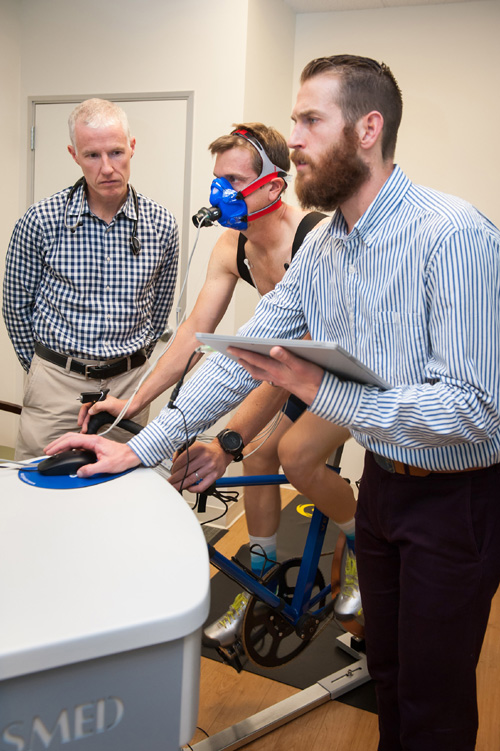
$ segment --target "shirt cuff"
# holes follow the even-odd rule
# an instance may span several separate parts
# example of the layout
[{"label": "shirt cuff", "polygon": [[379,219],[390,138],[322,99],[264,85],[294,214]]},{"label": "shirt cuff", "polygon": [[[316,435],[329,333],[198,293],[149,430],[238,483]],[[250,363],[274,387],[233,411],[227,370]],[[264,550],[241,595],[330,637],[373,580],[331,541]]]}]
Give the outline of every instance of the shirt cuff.
[{"label": "shirt cuff", "polygon": [[351,427],[355,421],[357,413],[361,406],[364,393],[368,387],[364,385],[349,381],[341,381],[333,374],[325,371],[322,381],[315,398],[310,407],[310,412],[343,427]]},{"label": "shirt cuff", "polygon": [[133,450],[141,461],[143,465],[151,467],[157,465],[166,458],[171,458],[175,450],[172,444],[168,439],[165,432],[153,421],[137,435],[133,437],[128,443],[129,447]]}]

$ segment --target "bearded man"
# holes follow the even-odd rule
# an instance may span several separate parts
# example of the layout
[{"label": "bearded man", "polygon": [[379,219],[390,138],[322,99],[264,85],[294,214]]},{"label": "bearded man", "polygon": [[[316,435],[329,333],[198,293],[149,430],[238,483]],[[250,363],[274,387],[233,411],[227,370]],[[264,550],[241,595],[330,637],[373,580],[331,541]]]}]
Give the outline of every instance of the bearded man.
[{"label": "bearded man", "polygon": [[[500,579],[500,251],[500,231],[479,212],[462,200],[413,184],[393,161],[402,107],[401,92],[388,66],[365,57],[340,55],[313,61],[305,67],[293,115],[295,125],[289,142],[298,171],[297,188],[303,203],[334,212],[331,222],[310,234],[281,283],[261,301],[252,320],[239,331],[244,336],[300,338],[309,330],[313,340],[337,342],[393,386],[388,389],[342,380],[282,348],[273,348],[268,358],[241,350],[232,350],[250,372],[223,356],[211,357],[180,393],[175,414],[167,410],[124,447],[97,437],[69,436],[49,446],[51,452],[79,445],[95,449],[100,461],[80,471],[82,475],[113,471],[140,464],[153,465],[185,441],[184,418],[192,435],[202,431],[264,379],[292,391],[310,407],[286,436],[297,435],[295,446],[309,442],[312,421],[323,424],[323,457],[328,453],[329,433],[345,427],[367,451],[356,516],[356,554],[365,619],[368,666],[377,688],[380,736],[378,751],[474,751],[478,721],[475,673],[492,599]],[[287,473],[295,451],[288,445],[279,449]]]}]

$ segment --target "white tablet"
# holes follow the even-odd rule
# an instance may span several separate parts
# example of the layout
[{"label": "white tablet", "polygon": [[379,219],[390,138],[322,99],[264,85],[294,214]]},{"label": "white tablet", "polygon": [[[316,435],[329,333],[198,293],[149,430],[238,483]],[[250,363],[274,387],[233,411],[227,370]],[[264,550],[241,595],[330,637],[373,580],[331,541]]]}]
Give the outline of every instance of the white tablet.
[{"label": "white tablet", "polygon": [[268,356],[270,349],[274,346],[280,346],[291,351],[298,356],[314,363],[343,379],[365,384],[375,385],[383,389],[390,389],[391,385],[371,370],[355,357],[334,342],[323,342],[307,340],[272,339],[224,335],[205,333],[195,333],[198,340],[203,343],[235,360],[227,351],[227,347],[236,347]]}]

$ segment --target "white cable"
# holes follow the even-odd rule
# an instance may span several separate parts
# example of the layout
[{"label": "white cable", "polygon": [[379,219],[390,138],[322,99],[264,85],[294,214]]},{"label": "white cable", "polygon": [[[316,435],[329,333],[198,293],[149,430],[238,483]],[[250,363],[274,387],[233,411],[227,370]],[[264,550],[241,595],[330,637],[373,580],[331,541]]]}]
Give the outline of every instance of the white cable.
[{"label": "white cable", "polygon": [[[259,441],[259,444],[250,452],[244,455],[243,460],[247,458],[259,450],[264,443],[268,440],[277,428],[283,417],[284,413],[280,409],[270,422],[266,426],[263,430],[258,433],[247,445],[247,447]],[[207,443],[211,442],[217,437],[207,433],[203,433],[196,436],[196,441]]]},{"label": "white cable", "polygon": [[22,469],[26,469],[33,460],[33,459],[26,460],[20,461],[22,460],[18,460],[0,459],[0,468],[13,469],[21,470]]},{"label": "white cable", "polygon": [[247,267],[250,276],[254,286],[260,299],[262,299],[262,295],[259,290],[254,277],[252,273],[251,268],[252,268],[249,260],[245,257],[244,259],[244,263]]},{"label": "white cable", "polygon": [[[198,227],[195,239],[191,253],[189,257],[187,266],[186,271],[182,285],[178,298],[176,309],[176,332],[180,326],[179,319],[179,315],[181,308],[181,302],[185,287],[187,282],[191,264],[196,247],[198,242],[199,236],[203,223],[200,223]],[[185,312],[184,315],[185,318]]]},{"label": "white cable", "polygon": [[260,443],[249,453],[245,454],[244,459],[248,458],[261,448],[264,443],[268,440],[277,428],[282,419],[284,413],[280,410],[268,424],[253,440],[249,442],[248,446],[260,440]]}]

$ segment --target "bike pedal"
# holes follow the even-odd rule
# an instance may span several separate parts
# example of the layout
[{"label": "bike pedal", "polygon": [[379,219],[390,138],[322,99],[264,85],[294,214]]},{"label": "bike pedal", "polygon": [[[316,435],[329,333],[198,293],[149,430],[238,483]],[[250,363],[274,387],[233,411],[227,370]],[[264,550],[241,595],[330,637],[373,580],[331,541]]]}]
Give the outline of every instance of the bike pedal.
[{"label": "bike pedal", "polygon": [[222,659],[224,663],[236,670],[239,674],[243,669],[243,665],[240,658],[245,654],[241,641],[238,639],[234,644],[227,647],[217,647],[216,650],[219,655]]}]

